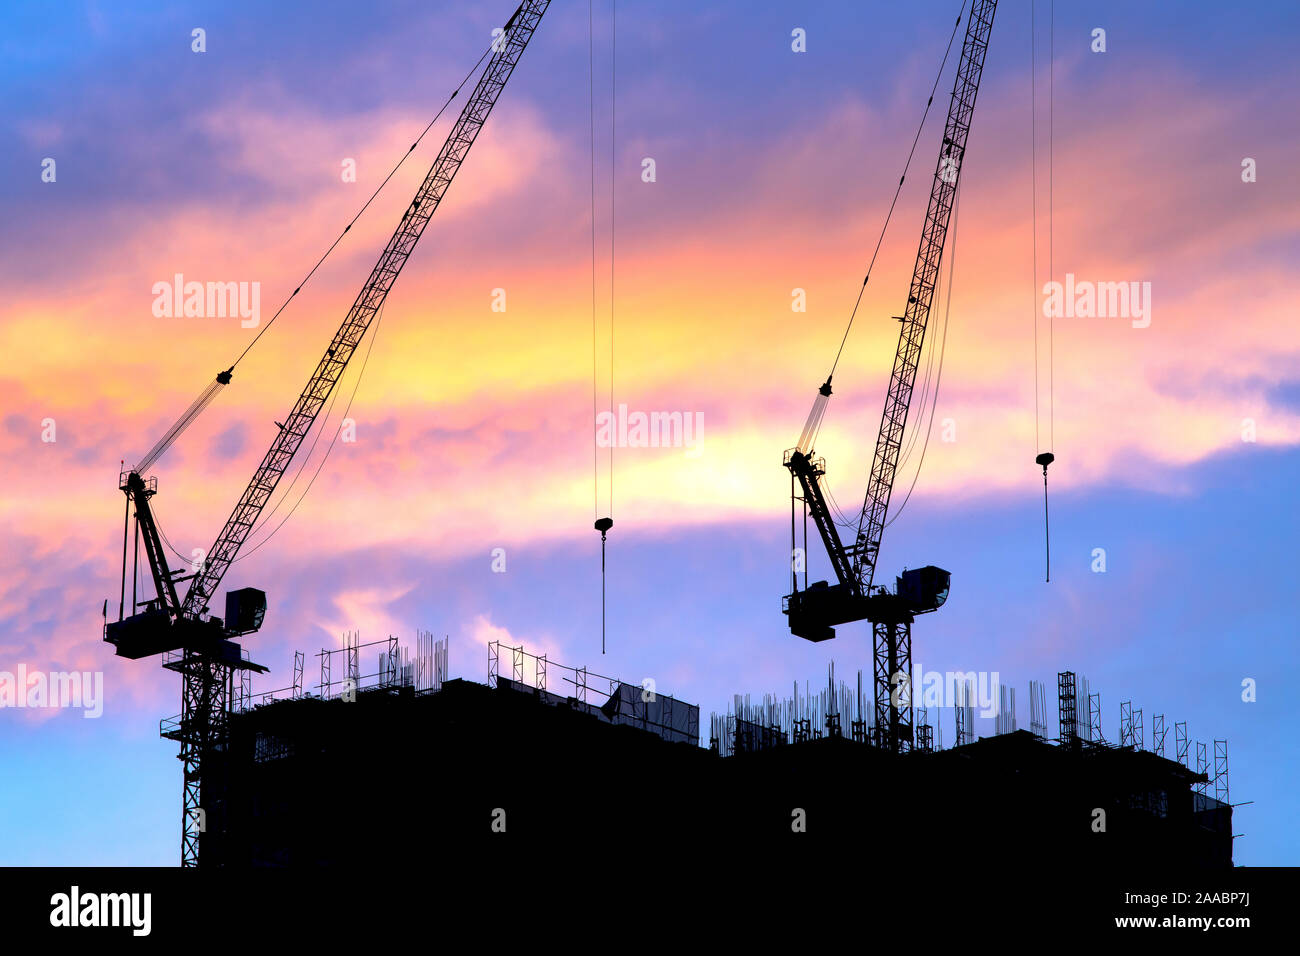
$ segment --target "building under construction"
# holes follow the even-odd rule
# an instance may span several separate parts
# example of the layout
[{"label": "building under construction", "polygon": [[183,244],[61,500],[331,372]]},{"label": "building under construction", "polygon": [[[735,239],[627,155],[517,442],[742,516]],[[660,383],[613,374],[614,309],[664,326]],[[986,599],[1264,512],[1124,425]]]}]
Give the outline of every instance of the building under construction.
[{"label": "building under construction", "polygon": [[[183,772],[181,864],[225,866],[403,862],[416,853],[513,836],[590,842],[601,859],[629,844],[642,854],[725,839],[796,837],[867,849],[878,859],[988,855],[1032,862],[1113,866],[1158,860],[1168,865],[1229,866],[1233,855],[1225,741],[1216,743],[1213,797],[1204,743],[1189,767],[1185,725],[1177,725],[1177,760],[1166,759],[1163,716],[1153,722],[1154,747],[1145,749],[1140,710],[1124,705],[1118,745],[1100,733],[1100,703],[1067,672],[1058,677],[1059,733],[1049,741],[1042,685],[1031,689],[1031,730],[1016,728],[1014,701],[1004,702],[995,736],[977,739],[968,695],[948,700],[957,725],[949,748],[928,709],[897,693],[912,680],[912,624],[947,603],[952,575],[934,564],[876,577],[920,366],[926,364],[916,411],[934,407],[943,355],[932,379],[925,337],[958,202],[959,184],[997,0],[970,2],[908,293],[863,505],[857,514],[842,514],[824,481],[828,466],[817,445],[856,305],[796,445],[781,458],[791,480],[790,590],[780,604],[792,635],[811,642],[831,640],[841,625],[868,621],[873,636],[869,689],[838,687],[751,707],[747,700],[712,721],[705,746],[698,708],[655,691],[492,645],[487,685],[447,679],[446,648],[424,635],[413,659],[385,641],[374,674],[361,674],[362,645],[350,636],[343,649],[321,651],[317,692],[305,693],[299,654],[291,687],[253,699],[251,680],[265,670],[238,643],[262,627],[267,594],[251,586],[226,593],[225,617],[214,616],[218,590],[234,562],[265,544],[281,525],[266,525],[297,480],[271,501],[296,457],[300,476],[327,425],[337,387],[538,28],[550,0],[523,0],[406,155],[454,100],[462,110],[367,278],[211,547],[186,567],[171,568],[153,500],[159,485],[150,470],[234,378],[240,363],[280,313],[259,330],[229,366],[224,363],[167,432],[117,480],[125,499],[118,620],[103,606],[103,637],[123,659],[153,659],[182,676],[181,713],[162,723],[162,735],[179,743]],[[901,189],[963,19],[958,15],[898,185]],[[810,580],[809,523],[824,548],[834,580]],[[610,515],[595,519],[603,561]],[[1046,532],[1048,450],[1040,448]],[[307,281],[356,221],[354,217],[302,282]],[[142,545],[150,576],[137,580]],[[511,673],[501,674],[502,651],[509,651]],[[245,550],[255,528],[265,537]]]},{"label": "building under construction", "polygon": [[[223,805],[222,821],[200,837],[204,865],[307,866],[360,862],[382,866],[460,846],[488,849],[507,834],[540,847],[554,842],[602,848],[653,846],[656,853],[702,845],[790,839],[821,841],[839,855],[848,847],[917,859],[1042,863],[1068,859],[1084,866],[1110,869],[1155,861],[1174,866],[1229,867],[1232,859],[1231,806],[1205,792],[1209,776],[1135,745],[1116,746],[1076,733],[1071,721],[1060,739],[1018,729],[941,749],[890,751],[835,693],[800,703],[803,712],[832,711],[789,728],[725,716],[712,722],[730,731],[703,744],[698,707],[622,682],[494,644],[486,684],[447,678],[445,644],[429,652],[427,645],[414,661],[404,659],[393,640],[322,652],[322,682],[315,693],[268,694],[260,705],[245,693],[231,719],[227,758],[204,763],[219,773],[224,800],[204,781],[211,806]],[[363,676],[359,661],[378,647],[379,668]]]}]

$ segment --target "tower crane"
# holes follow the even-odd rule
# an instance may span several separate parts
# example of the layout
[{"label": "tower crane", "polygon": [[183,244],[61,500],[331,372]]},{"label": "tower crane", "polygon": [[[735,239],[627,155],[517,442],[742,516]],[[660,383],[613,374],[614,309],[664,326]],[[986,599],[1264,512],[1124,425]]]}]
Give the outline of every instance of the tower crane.
[{"label": "tower crane", "polygon": [[[494,41],[488,62],[440,151],[332,340],[277,434],[204,561],[189,577],[169,568],[150,501],[157,491],[156,478],[143,476],[146,468],[232,377],[233,368],[223,371],[139,465],[121,474],[119,484],[128,501],[123,550],[123,607],[130,509],[136,513],[136,551],[142,538],[156,596],[142,603],[145,609],[106,623],[104,637],[118,656],[133,659],[163,654],[163,666],[183,675],[182,714],[162,723],[162,735],[179,741],[184,774],[182,833],[182,866],[198,866],[202,832],[221,832],[224,826],[224,749],[235,670],[267,670],[247,660],[234,638],[259,630],[267,607],[265,593],[251,587],[226,593],[225,620],[210,616],[208,604],[340,379],[468,153],[548,7],[551,0],[523,0]],[[204,854],[204,865],[222,864],[218,840],[215,854]],[[187,580],[191,583],[183,599],[178,597],[177,584]]]},{"label": "tower crane", "polygon": [[782,600],[792,634],[814,642],[835,637],[834,626],[867,619],[873,627],[873,677],[876,744],[895,753],[914,746],[929,749],[929,727],[919,737],[914,733],[911,700],[911,626],[915,615],[935,611],[948,599],[950,573],[934,565],[902,572],[892,589],[872,584],[922,347],[966,146],[997,0],[975,0],[970,12],[904,313],[866,493],[853,541],[842,541],[821,482],[827,469],[813,448],[832,391],[830,375],[820,389],[796,447],[786,451],[783,463],[792,475],[792,547],[794,551],[798,508],[815,523],[837,580],[833,585],[823,581],[808,584],[805,564],[804,587],[800,590],[797,566],[792,571],[792,592]]}]

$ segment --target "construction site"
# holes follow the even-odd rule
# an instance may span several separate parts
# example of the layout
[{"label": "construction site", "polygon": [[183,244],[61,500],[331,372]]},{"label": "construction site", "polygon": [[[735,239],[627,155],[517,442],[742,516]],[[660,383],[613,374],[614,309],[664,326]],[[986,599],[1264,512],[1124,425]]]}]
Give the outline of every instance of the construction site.
[{"label": "construction site", "polygon": [[[181,749],[180,864],[207,867],[306,867],[358,862],[377,865],[515,834],[526,839],[571,835],[609,846],[650,840],[663,849],[806,835],[832,853],[856,847],[888,860],[905,854],[942,860],[977,834],[986,834],[1006,856],[1044,867],[1064,858],[1084,867],[1118,869],[1156,860],[1171,867],[1226,868],[1234,863],[1226,740],[1189,742],[1185,725],[1122,703],[1105,728],[1100,694],[1069,669],[1029,687],[1030,727],[1018,726],[1014,689],[998,687],[997,733],[976,735],[973,687],[959,678],[932,707],[913,671],[913,624],[942,609],[955,582],[937,565],[876,575],[900,458],[922,421],[912,402],[938,390],[934,345],[925,346],[994,19],[997,0],[972,0],[957,19],[917,131],[919,141],[932,106],[945,117],[942,134],[925,138],[929,197],[909,289],[899,291],[898,339],[862,508],[846,514],[829,493],[817,445],[840,355],[821,378],[796,445],[782,452],[780,436],[773,436],[772,467],[784,466],[791,486],[789,592],[779,602],[792,641],[823,650],[842,625],[867,623],[871,660],[850,685],[830,673],[813,687],[791,674],[791,695],[737,696],[729,709],[703,720],[699,707],[655,688],[576,668],[493,641],[481,683],[472,661],[453,679],[446,642],[421,633],[412,654],[393,638],[365,644],[354,633],[314,657],[296,653],[293,679],[281,688],[243,645],[271,621],[266,593],[253,586],[232,590],[214,615],[217,590],[333,395],[339,382],[543,19],[550,0],[524,0],[463,83],[443,106],[464,104],[442,148],[339,327],[212,546],[194,566],[173,567],[151,502],[160,489],[149,470],[233,380],[240,360],[221,369],[176,422],[117,482],[124,497],[121,590],[116,621],[104,606],[104,639],[121,661],[158,661],[181,677],[181,710],[159,727]],[[1032,465],[1042,476],[1041,512],[1046,532],[1048,469],[1055,461],[1047,428]],[[383,833],[396,807],[419,809],[399,835]],[[594,514],[603,560],[614,523],[609,509]],[[950,97],[935,94],[951,56],[956,58]],[[826,580],[810,572],[810,550],[825,556]],[[604,647],[605,591],[599,594]],[[141,553],[149,573],[135,578]]]},{"label": "construction site", "polygon": [[[1020,730],[1009,710],[998,715],[998,734],[972,738],[973,708],[956,707],[953,745],[934,744],[936,727],[922,723],[918,746],[897,754],[884,747],[860,688],[833,682],[802,696],[753,704],[738,697],[733,712],[712,715],[703,740],[698,706],[499,643],[490,646],[486,684],[447,676],[446,643],[421,634],[413,657],[392,638],[363,645],[350,635],[342,648],[319,651],[319,681],[306,690],[300,652],[293,686],[257,695],[245,682],[234,689],[226,753],[219,759],[222,800],[207,797],[207,827],[200,840],[205,863],[242,867],[394,865],[407,856],[489,847],[504,832],[538,845],[557,835],[608,847],[651,839],[660,851],[806,835],[826,848],[863,845],[889,857],[905,853],[940,860],[976,833],[988,833],[1006,855],[1029,866],[1047,866],[1064,855],[1083,866],[1120,870],[1159,861],[1175,867],[1231,867],[1232,845],[1225,742],[1216,740],[1214,771],[1207,769],[1205,744],[1197,744],[1197,770],[1189,766],[1185,724],[1167,750],[1164,716],[1156,716],[1149,746],[1143,736],[1141,712],[1121,705],[1120,741],[1108,742],[1101,732],[1100,693],[1077,697],[1087,684],[1068,671],[1058,675],[1058,722],[1049,737],[1046,714],[1031,706],[1033,726]],[[375,838],[375,822],[416,806],[418,823],[391,840]]]}]

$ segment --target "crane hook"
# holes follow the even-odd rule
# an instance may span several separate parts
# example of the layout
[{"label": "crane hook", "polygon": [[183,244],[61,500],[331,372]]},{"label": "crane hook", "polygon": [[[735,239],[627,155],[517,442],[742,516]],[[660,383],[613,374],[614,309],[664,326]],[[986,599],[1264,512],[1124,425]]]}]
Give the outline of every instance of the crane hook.
[{"label": "crane hook", "polygon": [[602,655],[605,654],[606,638],[605,586],[606,564],[605,553],[606,535],[613,525],[612,518],[604,517],[597,520],[593,527],[601,533],[601,547],[602,561],[601,565],[602,579]]},{"label": "crane hook", "polygon": [[1043,452],[1036,456],[1035,463],[1041,466],[1043,471],[1044,489],[1045,541],[1046,545],[1046,582],[1050,583],[1050,527],[1048,514],[1047,478],[1048,466],[1056,459],[1051,452]]}]

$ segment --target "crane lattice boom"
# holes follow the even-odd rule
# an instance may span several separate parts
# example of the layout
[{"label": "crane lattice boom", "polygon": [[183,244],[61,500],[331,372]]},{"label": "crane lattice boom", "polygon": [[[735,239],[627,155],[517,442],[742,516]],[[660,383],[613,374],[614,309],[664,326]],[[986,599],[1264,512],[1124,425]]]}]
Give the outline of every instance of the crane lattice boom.
[{"label": "crane lattice boom", "polygon": [[[911,700],[911,625],[915,615],[935,610],[946,601],[951,575],[933,565],[908,571],[897,577],[894,590],[872,586],[931,308],[968,139],[974,107],[988,47],[996,0],[974,0],[969,16],[904,314],[863,507],[858,517],[854,540],[846,545],[841,539],[822,482],[826,464],[814,454],[813,445],[831,393],[830,378],[822,385],[797,446],[786,453],[784,464],[792,474],[792,497],[812,519],[826,550],[838,582],[808,584],[805,564],[803,589],[799,590],[798,561],[792,567],[793,589],[783,603],[793,635],[820,642],[835,637],[834,625],[867,619],[873,625],[873,671],[876,741],[893,753],[910,746],[927,746],[928,733],[914,734]],[[797,515],[792,512],[792,538],[797,535]]]},{"label": "crane lattice boom", "polygon": [[470,149],[551,0],[526,0],[509,21],[485,70],[423,182],[307,384],[207,555],[201,572],[193,579],[181,609],[182,616],[194,618],[203,612],[339,380]]},{"label": "crane lattice boom", "polygon": [[[157,597],[144,603],[145,611],[105,624],[105,640],[115,646],[117,655],[134,659],[162,653],[165,667],[182,674],[182,713],[161,723],[161,735],[179,742],[183,769],[182,866],[198,865],[202,843],[207,863],[223,865],[221,838],[227,819],[225,796],[226,745],[235,671],[265,672],[266,668],[251,662],[233,638],[259,630],[266,609],[265,593],[252,588],[228,593],[225,620],[204,615],[212,597],[343,374],[463,162],[548,7],[551,0],[524,0],[493,42],[491,57],[446,141],[369,276],[199,570],[195,573],[183,602],[178,603],[175,575],[168,567],[149,501],[157,483],[140,475],[230,380],[232,369],[221,373],[139,465],[121,476],[120,487],[127,494],[128,510],[124,522],[122,605],[125,597],[130,508],[134,505],[138,535],[143,537]],[[138,609],[133,586],[132,612]]]},{"label": "crane lattice boom", "polygon": [[864,594],[871,588],[899,457],[904,432],[958,182],[963,167],[972,116],[988,45],[997,0],[977,0],[971,11],[946,122],[943,141],[931,191],[875,449],[872,468],[854,546],[853,569]]}]

